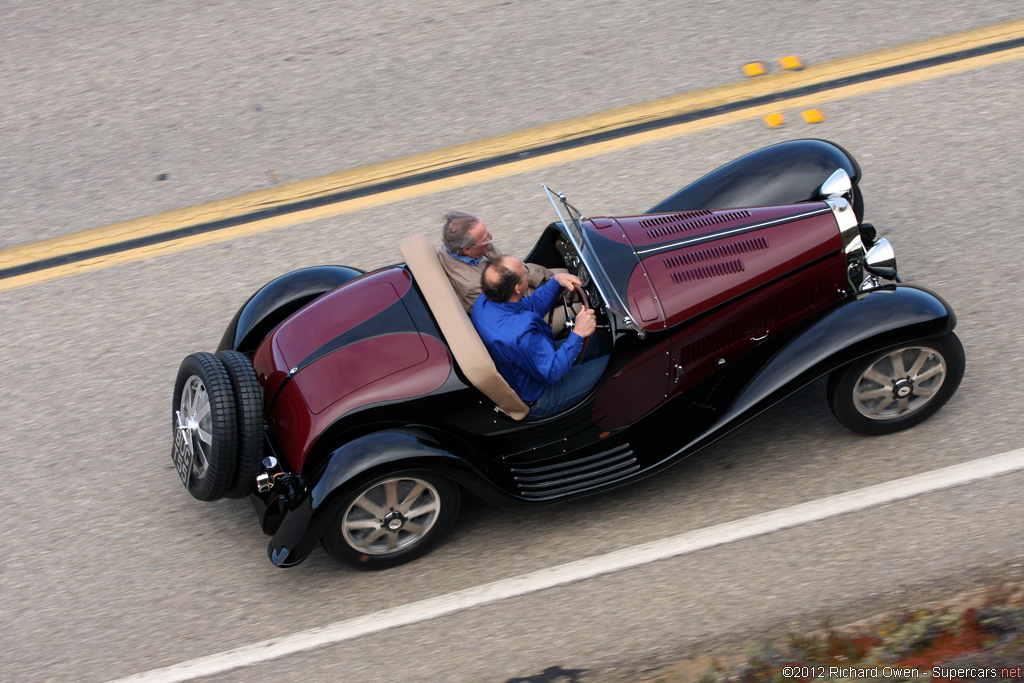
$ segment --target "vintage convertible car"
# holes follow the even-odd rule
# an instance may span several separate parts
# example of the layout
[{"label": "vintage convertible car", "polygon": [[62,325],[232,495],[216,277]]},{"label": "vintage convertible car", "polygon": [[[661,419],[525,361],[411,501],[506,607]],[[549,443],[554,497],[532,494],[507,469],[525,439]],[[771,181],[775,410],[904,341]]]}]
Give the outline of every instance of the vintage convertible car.
[{"label": "vintage convertible car", "polygon": [[405,240],[400,247],[405,263],[367,273],[340,265],[307,268],[277,278],[253,294],[229,324],[216,354],[194,353],[182,362],[173,392],[173,458],[185,487],[199,500],[250,496],[268,536],[270,560],[279,567],[296,566],[320,541],[330,554],[353,567],[385,568],[419,557],[438,543],[456,519],[462,487],[502,507],[539,506],[590,495],[651,475],[703,448],[806,384],[826,375],[828,404],[842,425],[867,434],[886,434],[914,426],[938,410],[956,391],[964,370],[963,348],[954,333],[955,315],[945,300],[923,288],[899,284],[892,248],[863,218],[859,165],[842,147],[822,140],[794,140],[759,150],[718,169],[639,216],[585,218],[561,195],[544,188],[559,217],[543,233],[527,260],[576,273],[613,349],[604,377],[587,397],[561,414],[538,420],[502,379],[454,294],[432,246],[423,235]]}]

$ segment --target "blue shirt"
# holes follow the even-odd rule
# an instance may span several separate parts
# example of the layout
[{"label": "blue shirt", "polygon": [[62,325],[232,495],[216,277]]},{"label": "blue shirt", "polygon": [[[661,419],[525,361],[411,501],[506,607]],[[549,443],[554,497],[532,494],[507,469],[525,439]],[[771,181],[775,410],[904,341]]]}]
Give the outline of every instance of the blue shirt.
[{"label": "blue shirt", "polygon": [[558,382],[571,368],[583,345],[583,339],[573,331],[559,348],[555,348],[551,328],[543,317],[555,302],[562,286],[553,278],[532,294],[516,302],[496,303],[483,296],[478,297],[471,311],[471,319],[502,376],[525,403],[532,403],[550,386]]}]

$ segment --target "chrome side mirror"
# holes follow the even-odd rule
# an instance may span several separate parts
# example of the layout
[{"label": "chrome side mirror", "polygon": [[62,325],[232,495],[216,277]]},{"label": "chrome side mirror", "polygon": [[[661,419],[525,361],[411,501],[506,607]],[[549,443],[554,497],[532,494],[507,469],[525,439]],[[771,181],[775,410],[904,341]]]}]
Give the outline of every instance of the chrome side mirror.
[{"label": "chrome side mirror", "polygon": [[875,275],[891,280],[896,279],[897,272],[896,261],[893,248],[888,240],[881,237],[867,253],[864,261],[866,270]]},{"label": "chrome side mirror", "polygon": [[822,185],[819,192],[822,197],[835,198],[848,194],[852,189],[852,182],[848,174],[845,170],[840,168],[833,172],[829,177]]}]

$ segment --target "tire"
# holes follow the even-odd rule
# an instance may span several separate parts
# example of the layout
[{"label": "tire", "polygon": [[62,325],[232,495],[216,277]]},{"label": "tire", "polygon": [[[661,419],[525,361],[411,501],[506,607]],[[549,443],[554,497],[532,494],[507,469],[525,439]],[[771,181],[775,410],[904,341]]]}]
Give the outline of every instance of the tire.
[{"label": "tire", "polygon": [[236,409],[237,449],[236,471],[232,483],[225,494],[227,498],[236,499],[245,497],[254,490],[256,477],[260,472],[264,451],[263,405],[257,376],[248,357],[237,351],[228,350],[219,352],[217,356],[224,364],[232,384]]},{"label": "tire", "polygon": [[172,409],[172,438],[176,435],[179,425],[177,414],[179,413],[190,443],[195,453],[187,490],[198,500],[213,501],[223,497],[233,482],[236,469],[236,413],[234,396],[229,376],[222,361],[210,353],[195,353],[185,358],[179,368],[174,390]]},{"label": "tire", "polygon": [[962,379],[965,367],[964,351],[960,340],[951,332],[942,337],[899,345],[855,362],[831,375],[828,382],[829,405],[837,420],[852,431],[870,435],[890,434],[919,424],[940,409],[956,391]]},{"label": "tire", "polygon": [[[446,478],[427,473],[400,473],[380,477],[358,488],[346,497],[322,538],[322,544],[329,554],[344,564],[361,569],[385,569],[409,562],[429,552],[449,531],[458,513],[460,494],[458,486]],[[395,525],[395,530],[387,529],[389,522]]]}]

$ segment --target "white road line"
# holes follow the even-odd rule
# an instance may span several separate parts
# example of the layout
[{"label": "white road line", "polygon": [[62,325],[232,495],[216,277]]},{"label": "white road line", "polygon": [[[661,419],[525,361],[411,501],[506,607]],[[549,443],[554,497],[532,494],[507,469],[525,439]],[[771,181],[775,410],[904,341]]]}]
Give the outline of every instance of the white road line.
[{"label": "white road line", "polygon": [[457,591],[425,600],[207,656],[122,679],[114,683],[174,683],[217,674],[393,628],[443,616],[459,611],[633,567],[895,501],[1024,469],[1024,452],[1024,448],[769,512],[605,554],[494,582]]}]

